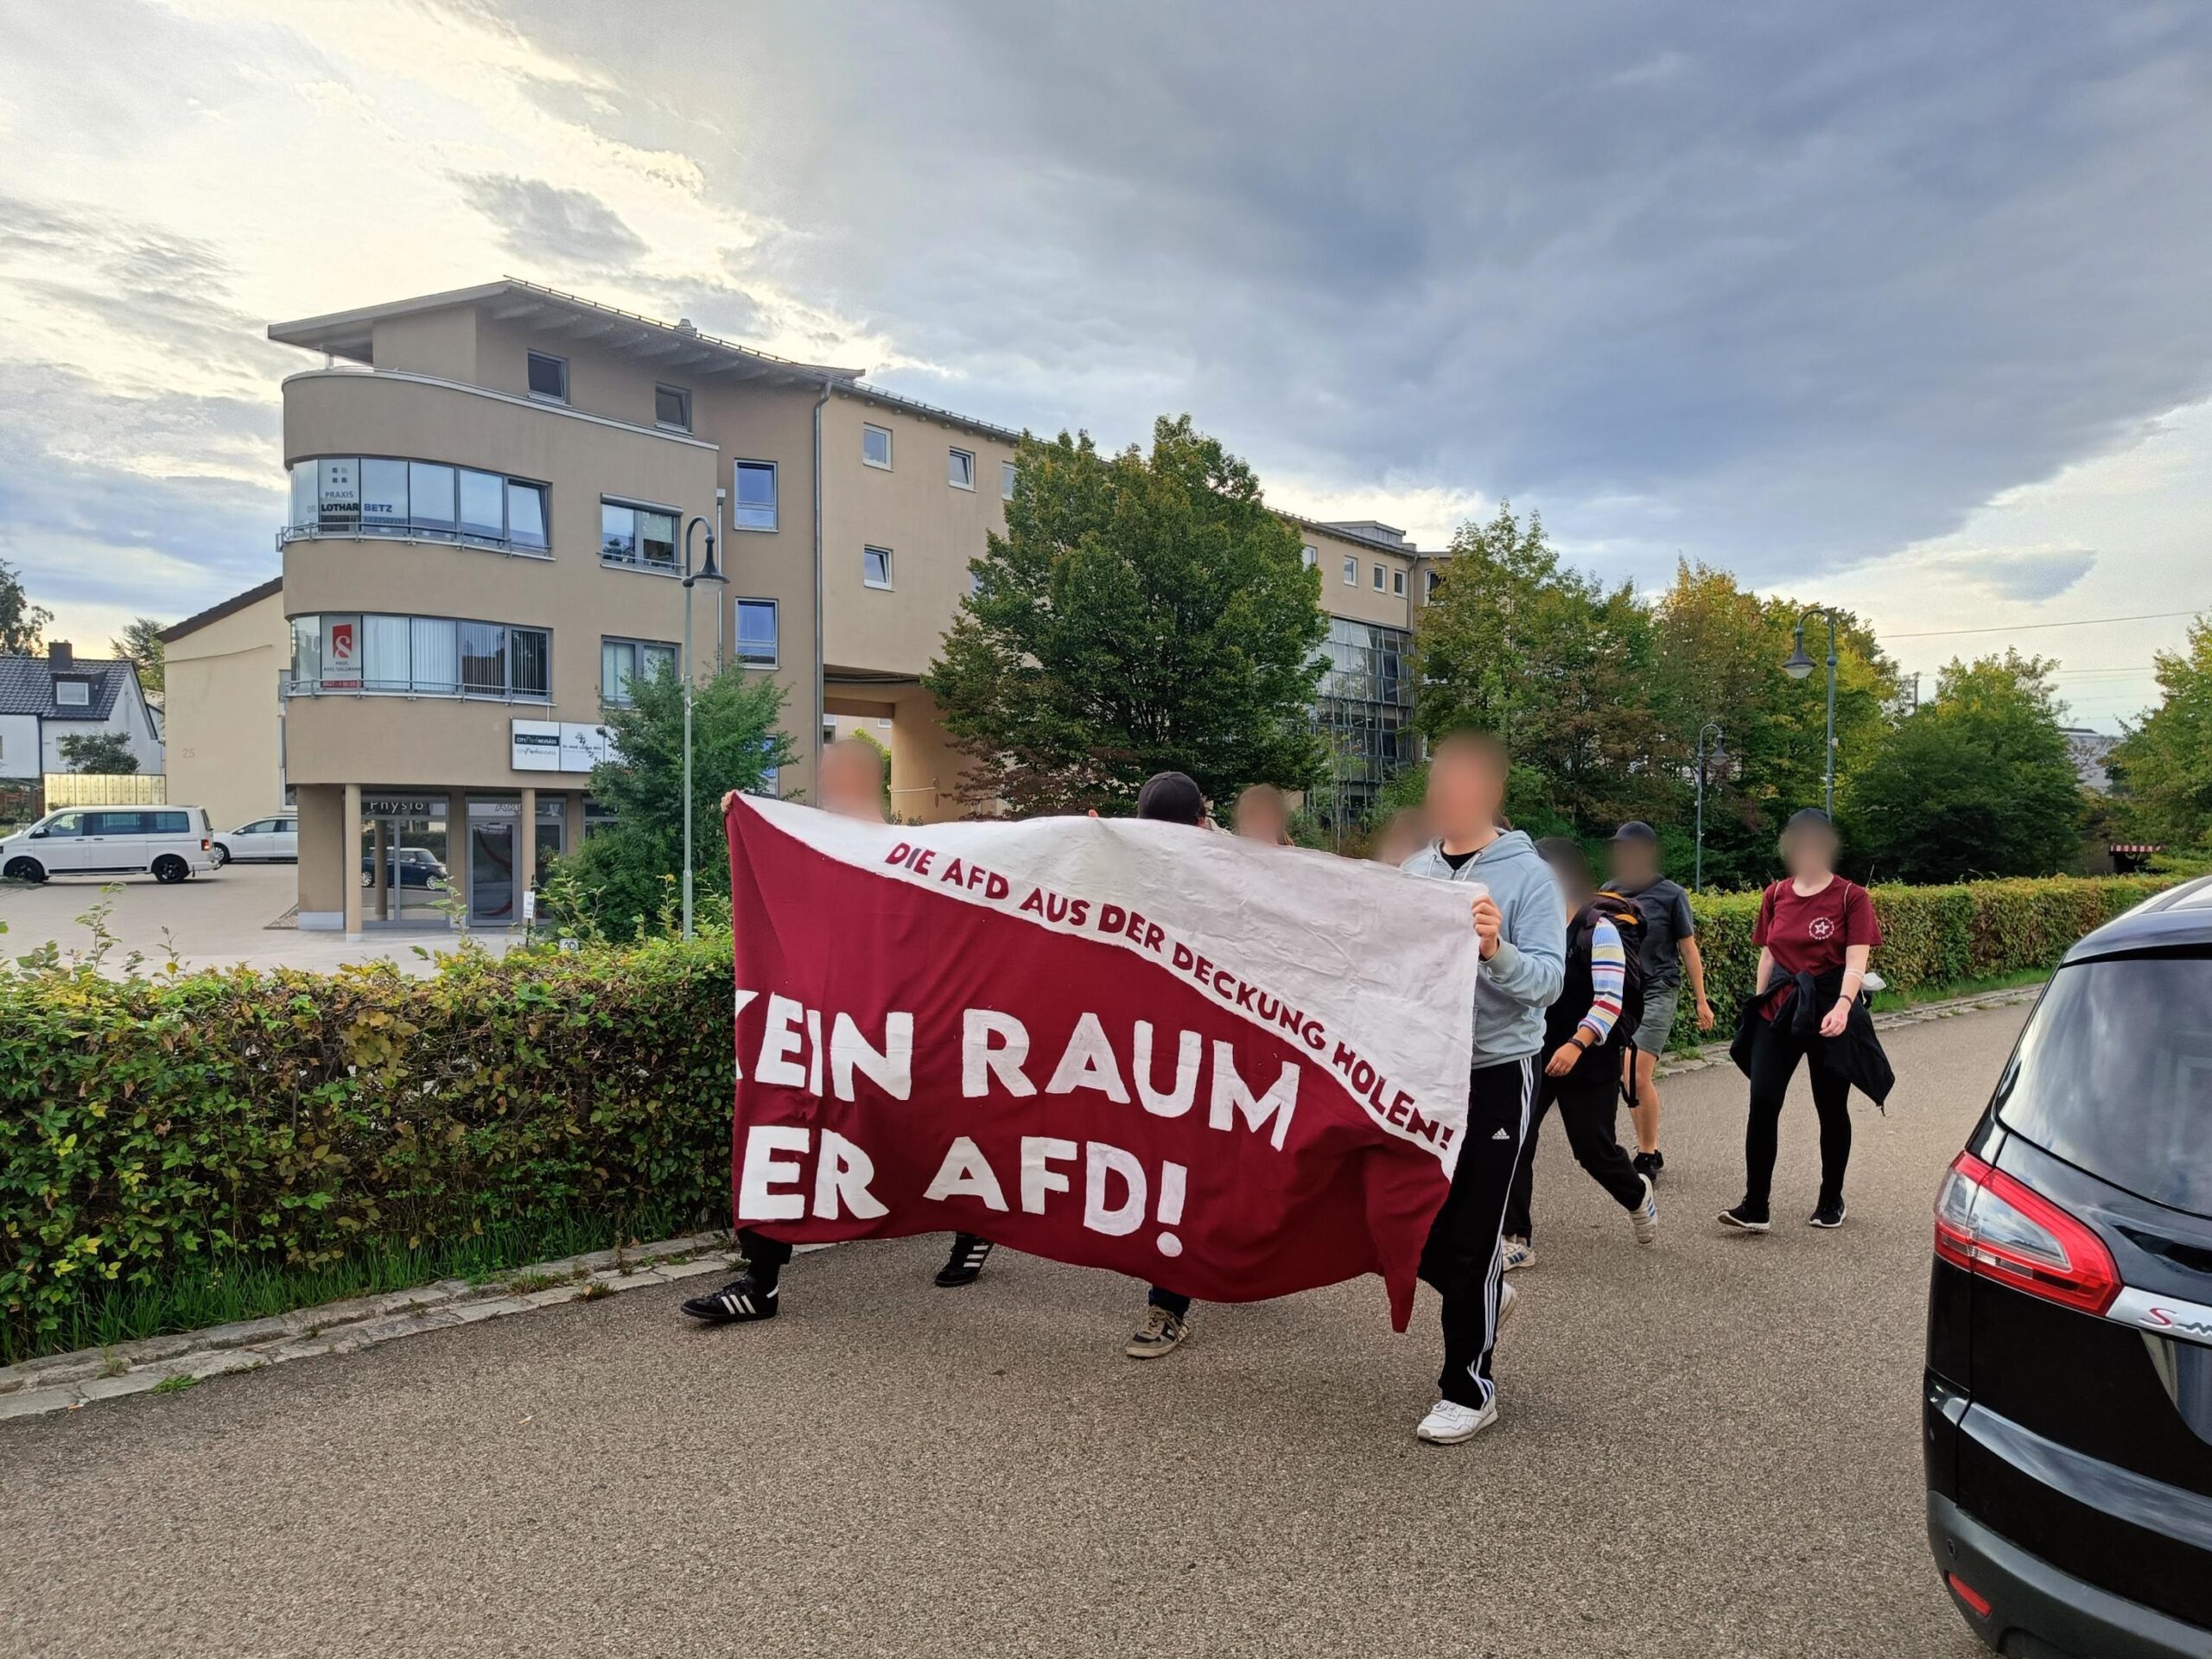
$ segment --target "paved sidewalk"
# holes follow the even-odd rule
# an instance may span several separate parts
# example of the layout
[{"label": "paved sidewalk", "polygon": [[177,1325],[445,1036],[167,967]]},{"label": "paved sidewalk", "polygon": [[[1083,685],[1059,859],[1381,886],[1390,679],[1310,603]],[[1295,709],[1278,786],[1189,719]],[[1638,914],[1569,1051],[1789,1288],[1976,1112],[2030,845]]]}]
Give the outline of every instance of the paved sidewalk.
[{"label": "paved sidewalk", "polygon": [[1791,1224],[1814,1188],[1813,1117],[1801,1094],[1785,1117],[1778,1229],[1766,1238],[1721,1237],[1710,1222],[1740,1179],[1740,1080],[1717,1068],[1671,1081],[1662,1243],[1645,1252],[1548,1134],[1537,1180],[1539,1264],[1514,1281],[1528,1298],[1502,1351],[1503,1421],[1471,1446],[1427,1449],[1410,1438],[1434,1372],[1432,1300],[1397,1338],[1372,1281],[1264,1305],[1200,1308],[1188,1347],[1150,1365],[1119,1355],[1141,1293],[1112,1276],[1001,1254],[970,1290],[931,1288],[941,1239],[848,1247],[798,1261],[777,1322],[718,1332],[688,1327],[671,1283],[0,1427],[0,1654],[1053,1655],[1937,1656],[1978,1653],[1941,1592],[1923,1535],[1916,1412],[1930,1198],[2023,1017],[2013,1009],[1912,1024],[1888,1037],[1903,1081],[1886,1118],[1859,1105],[1850,1226],[1832,1236]]}]

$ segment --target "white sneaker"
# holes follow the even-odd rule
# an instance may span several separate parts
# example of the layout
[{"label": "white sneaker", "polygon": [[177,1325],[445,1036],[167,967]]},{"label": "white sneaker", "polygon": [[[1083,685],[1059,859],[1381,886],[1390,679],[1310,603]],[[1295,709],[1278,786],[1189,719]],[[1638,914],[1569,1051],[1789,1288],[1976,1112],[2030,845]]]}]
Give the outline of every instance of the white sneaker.
[{"label": "white sneaker", "polygon": [[1498,1414],[1495,1394],[1491,1403],[1478,1409],[1440,1398],[1416,1427],[1416,1438],[1427,1443],[1441,1445],[1458,1444],[1469,1440],[1497,1420]]},{"label": "white sneaker", "polygon": [[1535,1256],[1532,1241],[1509,1236],[1502,1241],[1503,1271],[1510,1272],[1533,1265]]},{"label": "white sneaker", "polygon": [[1517,1305],[1518,1293],[1511,1284],[1501,1281],[1501,1293],[1494,1338],[1502,1336],[1505,1326]]},{"label": "white sneaker", "polygon": [[1639,1245],[1651,1245],[1657,1238],[1658,1217],[1652,1181],[1648,1174],[1643,1176],[1643,1196],[1641,1204],[1630,1213],[1636,1240]]}]

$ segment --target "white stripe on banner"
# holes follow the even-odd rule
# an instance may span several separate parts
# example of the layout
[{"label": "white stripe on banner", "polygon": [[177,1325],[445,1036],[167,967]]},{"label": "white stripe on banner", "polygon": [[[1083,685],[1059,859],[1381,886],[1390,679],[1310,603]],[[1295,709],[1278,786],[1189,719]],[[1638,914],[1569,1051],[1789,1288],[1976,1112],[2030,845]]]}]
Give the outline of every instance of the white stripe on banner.
[{"label": "white stripe on banner", "polygon": [[[1465,1130],[1478,952],[1465,890],[1374,864],[1148,821],[1079,817],[908,826],[867,824],[791,803],[740,795],[736,805],[834,861],[1067,935],[1096,939],[1159,964],[1241,1018],[1303,1044],[1313,1062],[1335,1074],[1383,1131],[1438,1154],[1448,1175]],[[1414,1116],[1455,1129],[1444,1149],[1408,1126]],[[1296,1033],[1284,1029],[1281,1009],[1304,1016]]]}]

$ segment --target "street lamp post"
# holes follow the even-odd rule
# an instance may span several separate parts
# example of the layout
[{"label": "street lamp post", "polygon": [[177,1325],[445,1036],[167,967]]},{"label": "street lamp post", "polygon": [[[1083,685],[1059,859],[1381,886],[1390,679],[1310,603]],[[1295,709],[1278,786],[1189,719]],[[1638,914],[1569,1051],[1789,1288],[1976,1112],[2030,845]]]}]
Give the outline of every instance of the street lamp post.
[{"label": "street lamp post", "polygon": [[[685,525],[683,542],[683,572],[684,613],[683,649],[683,868],[681,884],[682,936],[689,941],[694,933],[693,777],[693,721],[694,685],[692,656],[692,589],[701,581],[721,585],[726,580],[715,562],[715,535],[713,524],[702,515],[694,514]],[[703,565],[695,572],[692,562],[692,532],[703,526],[706,531],[706,554]]]},{"label": "street lamp post", "polygon": [[1827,693],[1824,809],[1833,821],[1835,754],[1834,728],[1838,660],[1837,648],[1838,624],[1834,612],[1821,607],[1809,607],[1802,613],[1796,626],[1794,651],[1783,666],[1793,679],[1802,680],[1810,673],[1815,663],[1806,651],[1803,638],[1805,620],[1815,616],[1824,617],[1828,626],[1828,649],[1826,660]]},{"label": "street lamp post", "polygon": [[[1695,847],[1694,867],[1694,891],[1701,892],[1705,798],[1707,764],[1726,759],[1722,729],[1716,722],[1707,721],[1700,728],[1697,739],[1696,767]],[[1709,751],[1706,742],[1707,734],[1711,734],[1713,741]]]}]

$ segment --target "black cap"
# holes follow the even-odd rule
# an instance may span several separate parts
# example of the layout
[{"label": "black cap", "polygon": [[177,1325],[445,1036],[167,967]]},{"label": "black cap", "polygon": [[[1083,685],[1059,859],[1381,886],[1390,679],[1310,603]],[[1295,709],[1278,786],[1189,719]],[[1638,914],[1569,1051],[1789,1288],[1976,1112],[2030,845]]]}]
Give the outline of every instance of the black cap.
[{"label": "black cap", "polygon": [[1195,826],[1204,823],[1206,814],[1203,795],[1195,782],[1185,773],[1172,771],[1154,774],[1143,784],[1138,798],[1137,812],[1138,818]]},{"label": "black cap", "polygon": [[1617,843],[1633,842],[1657,846],[1660,837],[1653,826],[1643,821],[1630,820],[1621,823],[1611,841]]},{"label": "black cap", "polygon": [[1804,828],[1817,828],[1833,833],[1833,823],[1828,814],[1821,809],[1808,807],[1795,811],[1787,821],[1783,830],[1784,834]]}]

